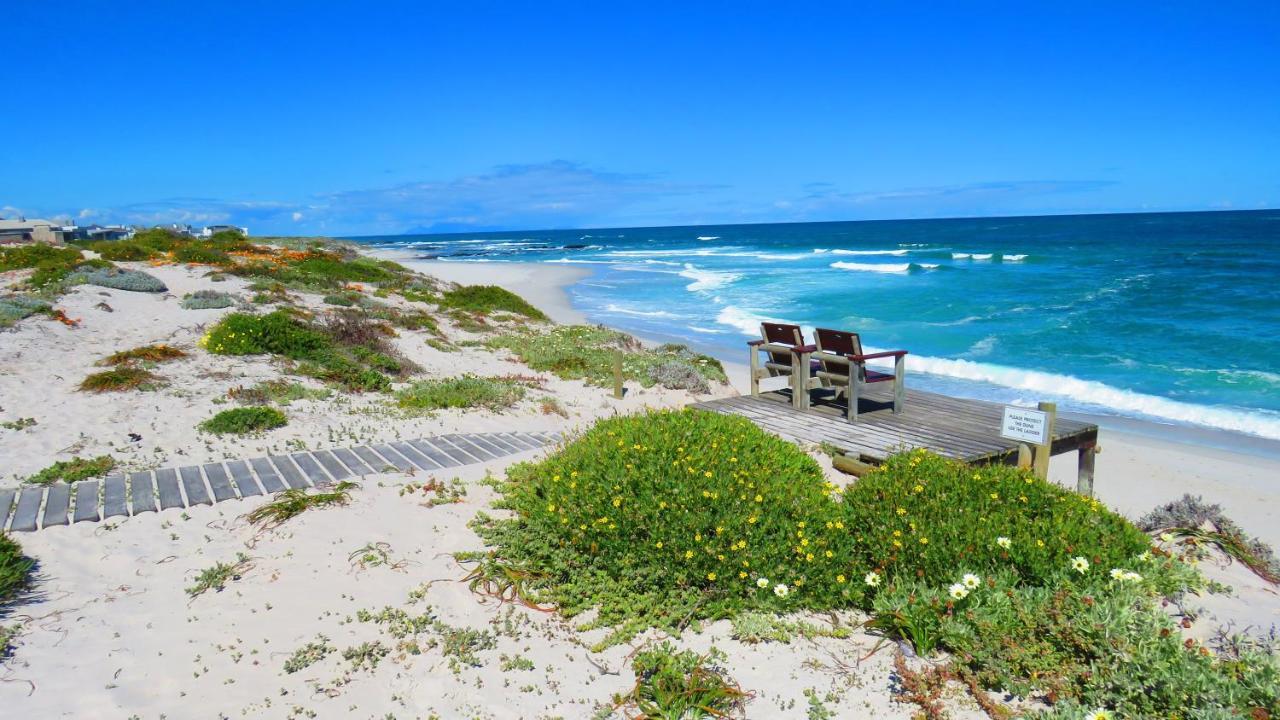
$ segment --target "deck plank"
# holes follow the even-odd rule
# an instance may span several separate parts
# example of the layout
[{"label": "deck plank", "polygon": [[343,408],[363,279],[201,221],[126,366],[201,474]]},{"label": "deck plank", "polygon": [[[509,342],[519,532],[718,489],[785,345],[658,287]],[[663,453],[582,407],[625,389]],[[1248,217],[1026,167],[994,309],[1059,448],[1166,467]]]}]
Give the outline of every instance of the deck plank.
[{"label": "deck plank", "polygon": [[212,505],[212,501],[198,466],[182,466],[178,471],[187,500],[188,507],[199,504]]},{"label": "deck plank", "polygon": [[318,450],[311,453],[332,478],[339,480],[350,478],[353,474],[332,452],[323,450]]},{"label": "deck plank", "polygon": [[41,527],[45,528],[56,525],[67,525],[71,494],[71,486],[65,483],[56,483],[49,486]]},{"label": "deck plank", "polygon": [[433,443],[452,456],[461,464],[484,462],[485,458],[478,454],[479,452],[462,443],[457,435],[446,435],[432,438]]},{"label": "deck plank", "polygon": [[468,435],[460,435],[451,434],[443,436],[443,438],[477,458],[483,461],[494,459],[497,457],[491,452],[472,441]]},{"label": "deck plank", "polygon": [[119,517],[127,517],[129,513],[126,498],[126,478],[122,475],[108,476],[103,483],[103,512],[104,518]]},{"label": "deck plank", "polygon": [[45,493],[44,487],[28,486],[21,489],[10,529],[13,532],[31,532],[37,529],[38,516]]},{"label": "deck plank", "polygon": [[373,474],[373,470],[353,452],[349,449],[343,448],[339,448],[332,451],[335,456],[348,468],[356,475],[361,475]]},{"label": "deck plank", "polygon": [[426,471],[433,471],[441,468],[441,466],[419,451],[406,442],[392,442],[390,444],[394,450],[407,459],[420,469]]},{"label": "deck plank", "polygon": [[[99,504],[99,490],[100,484],[98,480],[87,480],[75,484],[75,503],[73,521],[77,523],[86,521],[97,522],[101,520]],[[0,521],[0,526],[4,525]]]},{"label": "deck plank", "polygon": [[467,440],[472,444],[488,452],[495,457],[504,457],[514,453],[510,448],[498,443],[489,435],[481,435],[473,434],[466,436]]},{"label": "deck plank", "polygon": [[152,475],[150,471],[132,473],[130,477],[130,487],[129,492],[132,508],[132,514],[136,516],[141,513],[148,512],[156,512],[156,507]]},{"label": "deck plank", "polygon": [[379,444],[369,446],[376,452],[388,463],[400,472],[408,473],[413,472],[416,468],[406,459],[389,446],[385,444]]},{"label": "deck plank", "polygon": [[160,509],[165,510],[175,508],[182,508],[186,506],[181,493],[176,469],[172,468],[156,470],[156,484],[160,502]]},{"label": "deck plank", "polygon": [[387,472],[395,472],[397,469],[391,463],[384,459],[369,446],[359,446],[351,449],[355,454],[371,468],[374,474],[379,474]]},{"label": "deck plank", "polygon": [[409,444],[431,459],[443,468],[460,466],[461,463],[457,460],[430,442],[429,439],[409,441]]},{"label": "deck plank", "polygon": [[315,457],[309,452],[301,452],[290,455],[312,485],[317,487],[329,484],[331,480],[317,461]]}]

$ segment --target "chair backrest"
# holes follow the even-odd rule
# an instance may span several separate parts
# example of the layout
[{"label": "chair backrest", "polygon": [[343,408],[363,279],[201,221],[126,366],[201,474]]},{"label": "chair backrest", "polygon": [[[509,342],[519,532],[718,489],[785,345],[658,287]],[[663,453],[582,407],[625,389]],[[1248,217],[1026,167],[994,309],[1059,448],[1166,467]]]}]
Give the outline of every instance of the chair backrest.
[{"label": "chair backrest", "polygon": [[[762,322],[761,327],[762,338],[768,343],[795,346],[804,345],[802,332],[799,325]],[[789,353],[770,352],[772,363],[787,365],[792,364],[792,358]]]},{"label": "chair backrest", "polygon": [[[817,347],[822,351],[844,355],[859,355],[864,354],[858,333],[822,328],[815,328],[815,339]],[[852,367],[845,364],[823,361],[823,369],[828,372],[838,374],[849,374]]]}]

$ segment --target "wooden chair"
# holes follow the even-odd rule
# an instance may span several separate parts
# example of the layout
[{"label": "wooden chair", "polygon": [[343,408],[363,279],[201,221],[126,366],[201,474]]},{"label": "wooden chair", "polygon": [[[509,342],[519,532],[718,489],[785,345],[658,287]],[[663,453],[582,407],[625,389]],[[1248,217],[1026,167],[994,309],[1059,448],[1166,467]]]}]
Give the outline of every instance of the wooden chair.
[{"label": "wooden chair", "polygon": [[[761,324],[761,340],[748,341],[750,356],[750,392],[754,396],[759,394],[759,382],[762,378],[785,376],[789,378],[792,394],[793,406],[799,409],[808,408],[808,391],[814,384],[813,371],[817,369],[817,364],[811,361],[810,355],[818,348],[804,343],[803,333],[798,325],[766,322]],[[761,353],[766,353],[765,360],[761,364]]]},{"label": "wooden chair", "polygon": [[[822,385],[836,388],[837,398],[843,393],[847,400],[847,417],[850,422],[857,422],[859,399],[866,384],[892,381],[894,385],[893,413],[900,414],[905,400],[905,350],[894,350],[868,354],[864,354],[858,333],[819,328],[814,331],[817,350],[812,356],[821,367],[814,373]],[[866,367],[866,361],[889,357],[895,358],[893,374],[879,372]]]}]

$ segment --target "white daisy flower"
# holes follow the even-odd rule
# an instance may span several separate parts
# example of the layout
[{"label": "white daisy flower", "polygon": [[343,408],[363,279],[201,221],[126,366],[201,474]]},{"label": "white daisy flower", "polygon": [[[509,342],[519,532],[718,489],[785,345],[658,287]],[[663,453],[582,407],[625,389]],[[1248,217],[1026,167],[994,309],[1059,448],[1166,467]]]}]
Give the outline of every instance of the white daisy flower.
[{"label": "white daisy flower", "polygon": [[948,592],[951,597],[956,600],[964,599],[969,594],[969,590],[961,583],[956,583],[949,587]]},{"label": "white daisy flower", "polygon": [[968,573],[962,577],[961,582],[964,586],[966,588],[970,590],[977,589],[981,584],[981,580],[976,574]]},{"label": "white daisy flower", "polygon": [[789,592],[789,588],[785,584],[779,583],[773,587],[773,591],[775,595],[781,598],[785,598]]},{"label": "white daisy flower", "polygon": [[1086,720],[1113,720],[1114,716],[1109,710],[1101,709],[1096,709],[1089,713],[1085,716]]},{"label": "white daisy flower", "polygon": [[996,539],[996,544],[1000,547],[1005,549],[1009,549],[1012,544],[1011,538],[1005,536],[1001,536]]},{"label": "white daisy flower", "polygon": [[1086,572],[1089,568],[1089,563],[1087,559],[1081,556],[1077,556],[1071,559],[1071,565],[1073,569],[1082,574]]},{"label": "white daisy flower", "polygon": [[766,577],[761,577],[756,580],[757,587],[763,589],[769,587],[769,581]]},{"label": "white daisy flower", "polygon": [[876,587],[880,585],[881,581],[880,575],[876,571],[871,571],[866,574],[864,578],[864,582],[867,586]]}]

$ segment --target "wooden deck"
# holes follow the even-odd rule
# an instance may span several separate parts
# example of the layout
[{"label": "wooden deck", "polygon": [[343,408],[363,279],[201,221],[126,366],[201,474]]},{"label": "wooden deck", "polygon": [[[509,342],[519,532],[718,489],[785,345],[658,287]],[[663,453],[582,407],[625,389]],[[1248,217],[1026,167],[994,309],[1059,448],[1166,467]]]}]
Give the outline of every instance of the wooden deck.
[{"label": "wooden deck", "polygon": [[[832,400],[830,391],[813,390],[808,410],[794,409],[790,389],[703,402],[693,406],[701,409],[744,416],[766,430],[801,444],[829,443],[851,458],[878,465],[893,453],[908,449],[922,448],[969,463],[1013,463],[1017,461],[1018,442],[1000,437],[1003,405],[908,389],[902,414],[892,414],[892,391],[887,388],[868,389],[860,403],[857,423],[847,421],[845,402]],[[1059,417],[1053,433],[1051,455],[1080,450],[1081,473],[1085,472],[1086,455],[1091,485],[1092,455],[1097,443],[1098,426]]]}]

